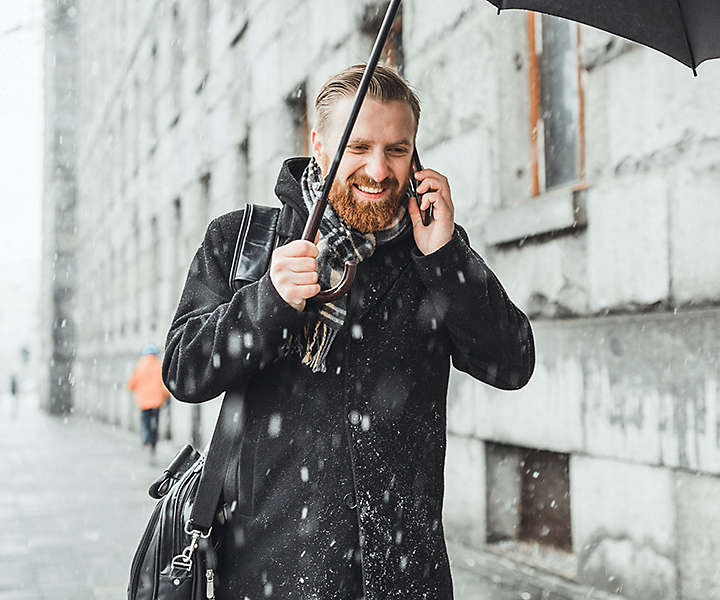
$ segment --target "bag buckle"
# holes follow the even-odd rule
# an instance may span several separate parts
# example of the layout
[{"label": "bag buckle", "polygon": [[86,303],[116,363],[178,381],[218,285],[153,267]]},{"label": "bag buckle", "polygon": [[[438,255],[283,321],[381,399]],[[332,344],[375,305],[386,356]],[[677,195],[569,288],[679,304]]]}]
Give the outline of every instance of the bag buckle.
[{"label": "bag buckle", "polygon": [[183,549],[181,553],[172,559],[171,566],[174,569],[181,569],[189,572],[192,567],[192,557],[199,544],[199,540],[208,538],[212,532],[212,527],[205,533],[200,530],[192,528],[190,521],[188,521],[184,528],[185,533],[186,533],[192,537],[187,547]]}]

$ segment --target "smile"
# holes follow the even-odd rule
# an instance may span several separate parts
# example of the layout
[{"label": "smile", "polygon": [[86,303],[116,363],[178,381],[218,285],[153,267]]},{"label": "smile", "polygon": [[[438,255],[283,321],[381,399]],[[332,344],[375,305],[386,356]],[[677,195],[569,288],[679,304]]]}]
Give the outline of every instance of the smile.
[{"label": "smile", "polygon": [[353,187],[361,193],[361,196],[367,197],[372,199],[376,199],[383,195],[385,189],[376,187],[364,186],[354,184]]}]

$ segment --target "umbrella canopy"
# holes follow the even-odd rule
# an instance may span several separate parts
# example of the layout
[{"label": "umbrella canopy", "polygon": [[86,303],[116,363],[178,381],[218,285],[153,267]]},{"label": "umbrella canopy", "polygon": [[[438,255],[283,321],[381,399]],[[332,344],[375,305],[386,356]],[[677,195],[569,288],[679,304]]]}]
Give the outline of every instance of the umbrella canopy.
[{"label": "umbrella canopy", "polygon": [[696,67],[706,60],[720,57],[720,0],[488,0],[500,11],[506,9],[525,9],[565,18],[598,28],[655,49],[668,55],[696,71]]}]

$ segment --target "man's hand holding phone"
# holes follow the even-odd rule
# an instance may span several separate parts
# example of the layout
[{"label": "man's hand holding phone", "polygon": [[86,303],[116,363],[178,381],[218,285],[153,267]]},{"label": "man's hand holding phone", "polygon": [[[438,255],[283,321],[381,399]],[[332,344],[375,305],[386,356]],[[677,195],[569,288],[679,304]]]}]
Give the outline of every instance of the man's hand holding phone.
[{"label": "man's hand holding phone", "polygon": [[[425,255],[433,253],[449,242],[454,232],[454,206],[452,201],[449,183],[446,177],[438,172],[431,169],[423,169],[410,174],[416,180],[416,192],[422,200],[419,209],[416,201],[410,201],[408,208],[413,227],[414,238],[419,250]],[[432,217],[428,225],[424,225],[422,220],[421,211],[427,210],[432,207]]]}]

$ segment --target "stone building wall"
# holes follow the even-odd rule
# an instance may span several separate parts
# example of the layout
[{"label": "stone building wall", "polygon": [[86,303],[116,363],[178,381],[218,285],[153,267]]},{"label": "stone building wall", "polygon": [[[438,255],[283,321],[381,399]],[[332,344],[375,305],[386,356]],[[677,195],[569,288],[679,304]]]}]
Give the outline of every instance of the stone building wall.
[{"label": "stone building wall", "polygon": [[[720,493],[720,424],[717,381],[720,226],[720,90],[717,64],[704,64],[698,79],[666,57],[582,27],[575,50],[581,67],[574,83],[581,157],[577,179],[549,189],[536,188],[537,128],[531,128],[534,68],[528,42],[536,31],[524,13],[508,11],[497,17],[490,3],[468,0],[404,2],[401,41],[404,73],[418,91],[424,108],[417,144],[424,163],[450,177],[458,220],[516,301],[533,319],[538,355],[535,377],[520,393],[499,392],[454,372],[449,400],[446,520],[450,540],[488,556],[530,564],[589,587],[635,599],[706,598],[719,593],[720,523],[711,499]],[[80,0],[76,10],[78,86],[76,145],[77,230],[74,329],[74,409],[133,429],[137,413],[123,385],[143,344],[162,345],[189,263],[210,219],[247,202],[274,203],[272,191],[281,159],[307,148],[305,120],[316,90],[329,74],[368,56],[377,23],[377,3],[322,0],[118,0],[101,4]],[[206,440],[218,408],[216,401],[198,408],[173,402],[162,426],[178,442]]]},{"label": "stone building wall", "polygon": [[73,0],[45,3],[44,85],[45,89],[44,181],[42,207],[42,276],[40,349],[42,369],[39,379],[42,405],[53,414],[67,413],[72,410],[76,345],[74,311],[75,290],[77,285],[76,254],[77,174],[76,166],[77,142],[76,135],[78,94],[76,6]]}]

